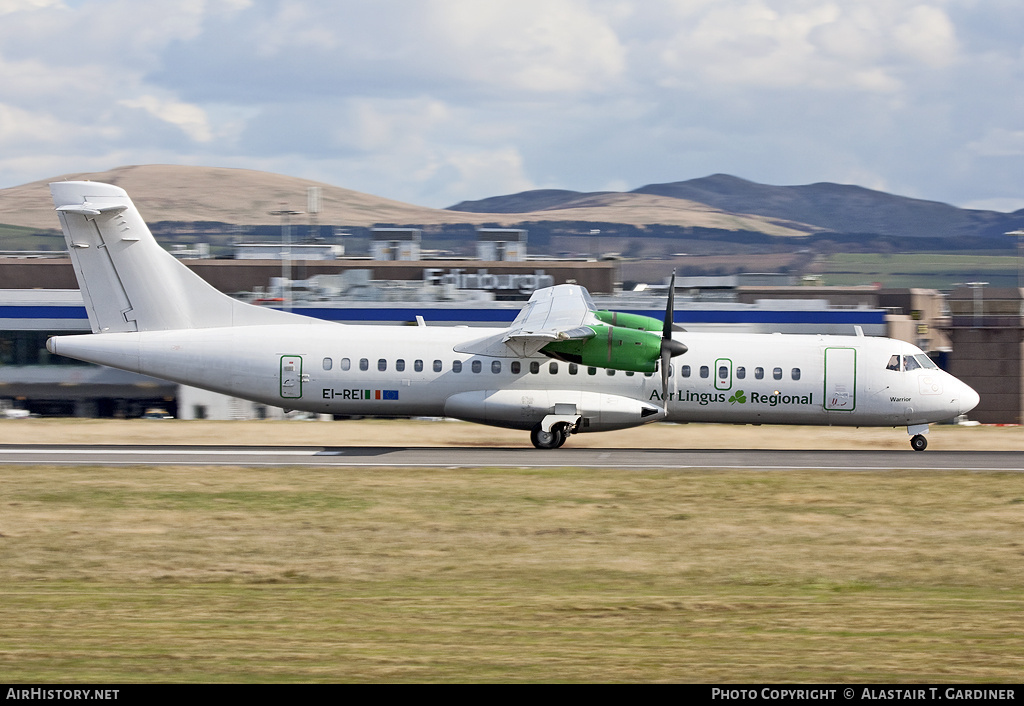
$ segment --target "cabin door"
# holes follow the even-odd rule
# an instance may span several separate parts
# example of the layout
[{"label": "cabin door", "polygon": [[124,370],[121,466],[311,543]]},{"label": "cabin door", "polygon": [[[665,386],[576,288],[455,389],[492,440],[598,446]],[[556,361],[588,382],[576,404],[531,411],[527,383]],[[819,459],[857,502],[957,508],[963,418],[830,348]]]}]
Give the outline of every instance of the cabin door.
[{"label": "cabin door", "polygon": [[302,360],[301,356],[281,356],[280,361],[280,397],[288,399],[302,398]]},{"label": "cabin door", "polygon": [[856,348],[826,348],[824,364],[824,410],[829,411],[853,411],[856,406]]}]

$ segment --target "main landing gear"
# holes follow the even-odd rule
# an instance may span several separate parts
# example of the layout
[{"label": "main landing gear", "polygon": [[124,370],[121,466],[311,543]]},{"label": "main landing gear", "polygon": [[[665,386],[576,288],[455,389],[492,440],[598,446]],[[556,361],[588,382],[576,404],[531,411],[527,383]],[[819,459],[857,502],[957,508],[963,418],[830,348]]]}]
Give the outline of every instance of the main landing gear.
[{"label": "main landing gear", "polygon": [[928,433],[929,424],[919,424],[917,425],[909,425],[907,428],[908,434],[913,435],[910,441],[912,447],[914,451],[922,451],[926,449],[928,444],[927,439],[924,435]]},{"label": "main landing gear", "polygon": [[553,425],[550,432],[544,432],[539,422],[531,431],[531,441],[536,448],[541,449],[553,449],[561,447],[565,442],[569,435],[569,424],[563,423]]}]

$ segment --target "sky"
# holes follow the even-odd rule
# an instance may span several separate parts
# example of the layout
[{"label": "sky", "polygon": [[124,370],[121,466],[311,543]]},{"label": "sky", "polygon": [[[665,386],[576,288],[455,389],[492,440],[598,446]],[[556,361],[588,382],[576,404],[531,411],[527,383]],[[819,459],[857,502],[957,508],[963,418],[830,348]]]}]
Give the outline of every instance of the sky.
[{"label": "sky", "polygon": [[433,208],[527,189],[622,190],[722,173],[777,186],[833,181],[967,207],[1009,211],[1024,208],[1024,6],[1017,0],[340,0],[0,0],[0,189],[67,173],[153,163],[245,168],[287,174]]}]

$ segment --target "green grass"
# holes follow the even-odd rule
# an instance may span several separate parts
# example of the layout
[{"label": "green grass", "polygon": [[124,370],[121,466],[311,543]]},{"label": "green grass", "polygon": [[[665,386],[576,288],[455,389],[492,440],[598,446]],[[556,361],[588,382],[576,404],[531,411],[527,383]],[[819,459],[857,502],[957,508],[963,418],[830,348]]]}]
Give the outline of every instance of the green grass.
[{"label": "green grass", "polygon": [[0,224],[0,250],[16,250],[29,251],[40,250],[61,251],[65,250],[64,237],[59,229],[45,230]]},{"label": "green grass", "polygon": [[1006,287],[1017,287],[1019,259],[1015,256],[921,253],[887,254],[866,254],[840,253],[828,257],[821,269],[824,284],[845,286],[869,284],[879,282],[886,287],[920,287],[949,289],[960,283],[971,281],[988,281],[991,286]]},{"label": "green grass", "polygon": [[0,474],[0,669],[7,682],[190,682],[427,681],[1004,682],[1018,680],[1024,666],[1024,513],[1019,474],[891,472],[868,473],[471,469],[434,470],[154,467],[2,467]]}]

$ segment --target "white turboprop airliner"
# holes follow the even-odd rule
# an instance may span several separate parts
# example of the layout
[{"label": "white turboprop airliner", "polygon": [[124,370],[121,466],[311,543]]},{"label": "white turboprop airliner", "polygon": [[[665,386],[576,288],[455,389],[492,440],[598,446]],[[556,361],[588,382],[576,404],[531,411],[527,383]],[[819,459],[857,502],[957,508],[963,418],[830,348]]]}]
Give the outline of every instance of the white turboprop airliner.
[{"label": "white turboprop airliner", "polygon": [[656,421],[907,427],[914,450],[924,450],[929,423],[960,416],[978,405],[978,393],[937,367],[918,347],[896,340],[863,336],[691,333],[673,329],[671,294],[665,320],[596,310],[585,288],[561,285],[537,291],[508,329],[383,326],[342,325],[246,304],[217,291],[158,245],[124,189],[96,182],[57,182],[51,189],[94,334],[56,337],[46,343],[50,352],[281,407],[336,415],[441,416],[529,431],[537,448],[558,448],[570,434],[628,428]]}]

